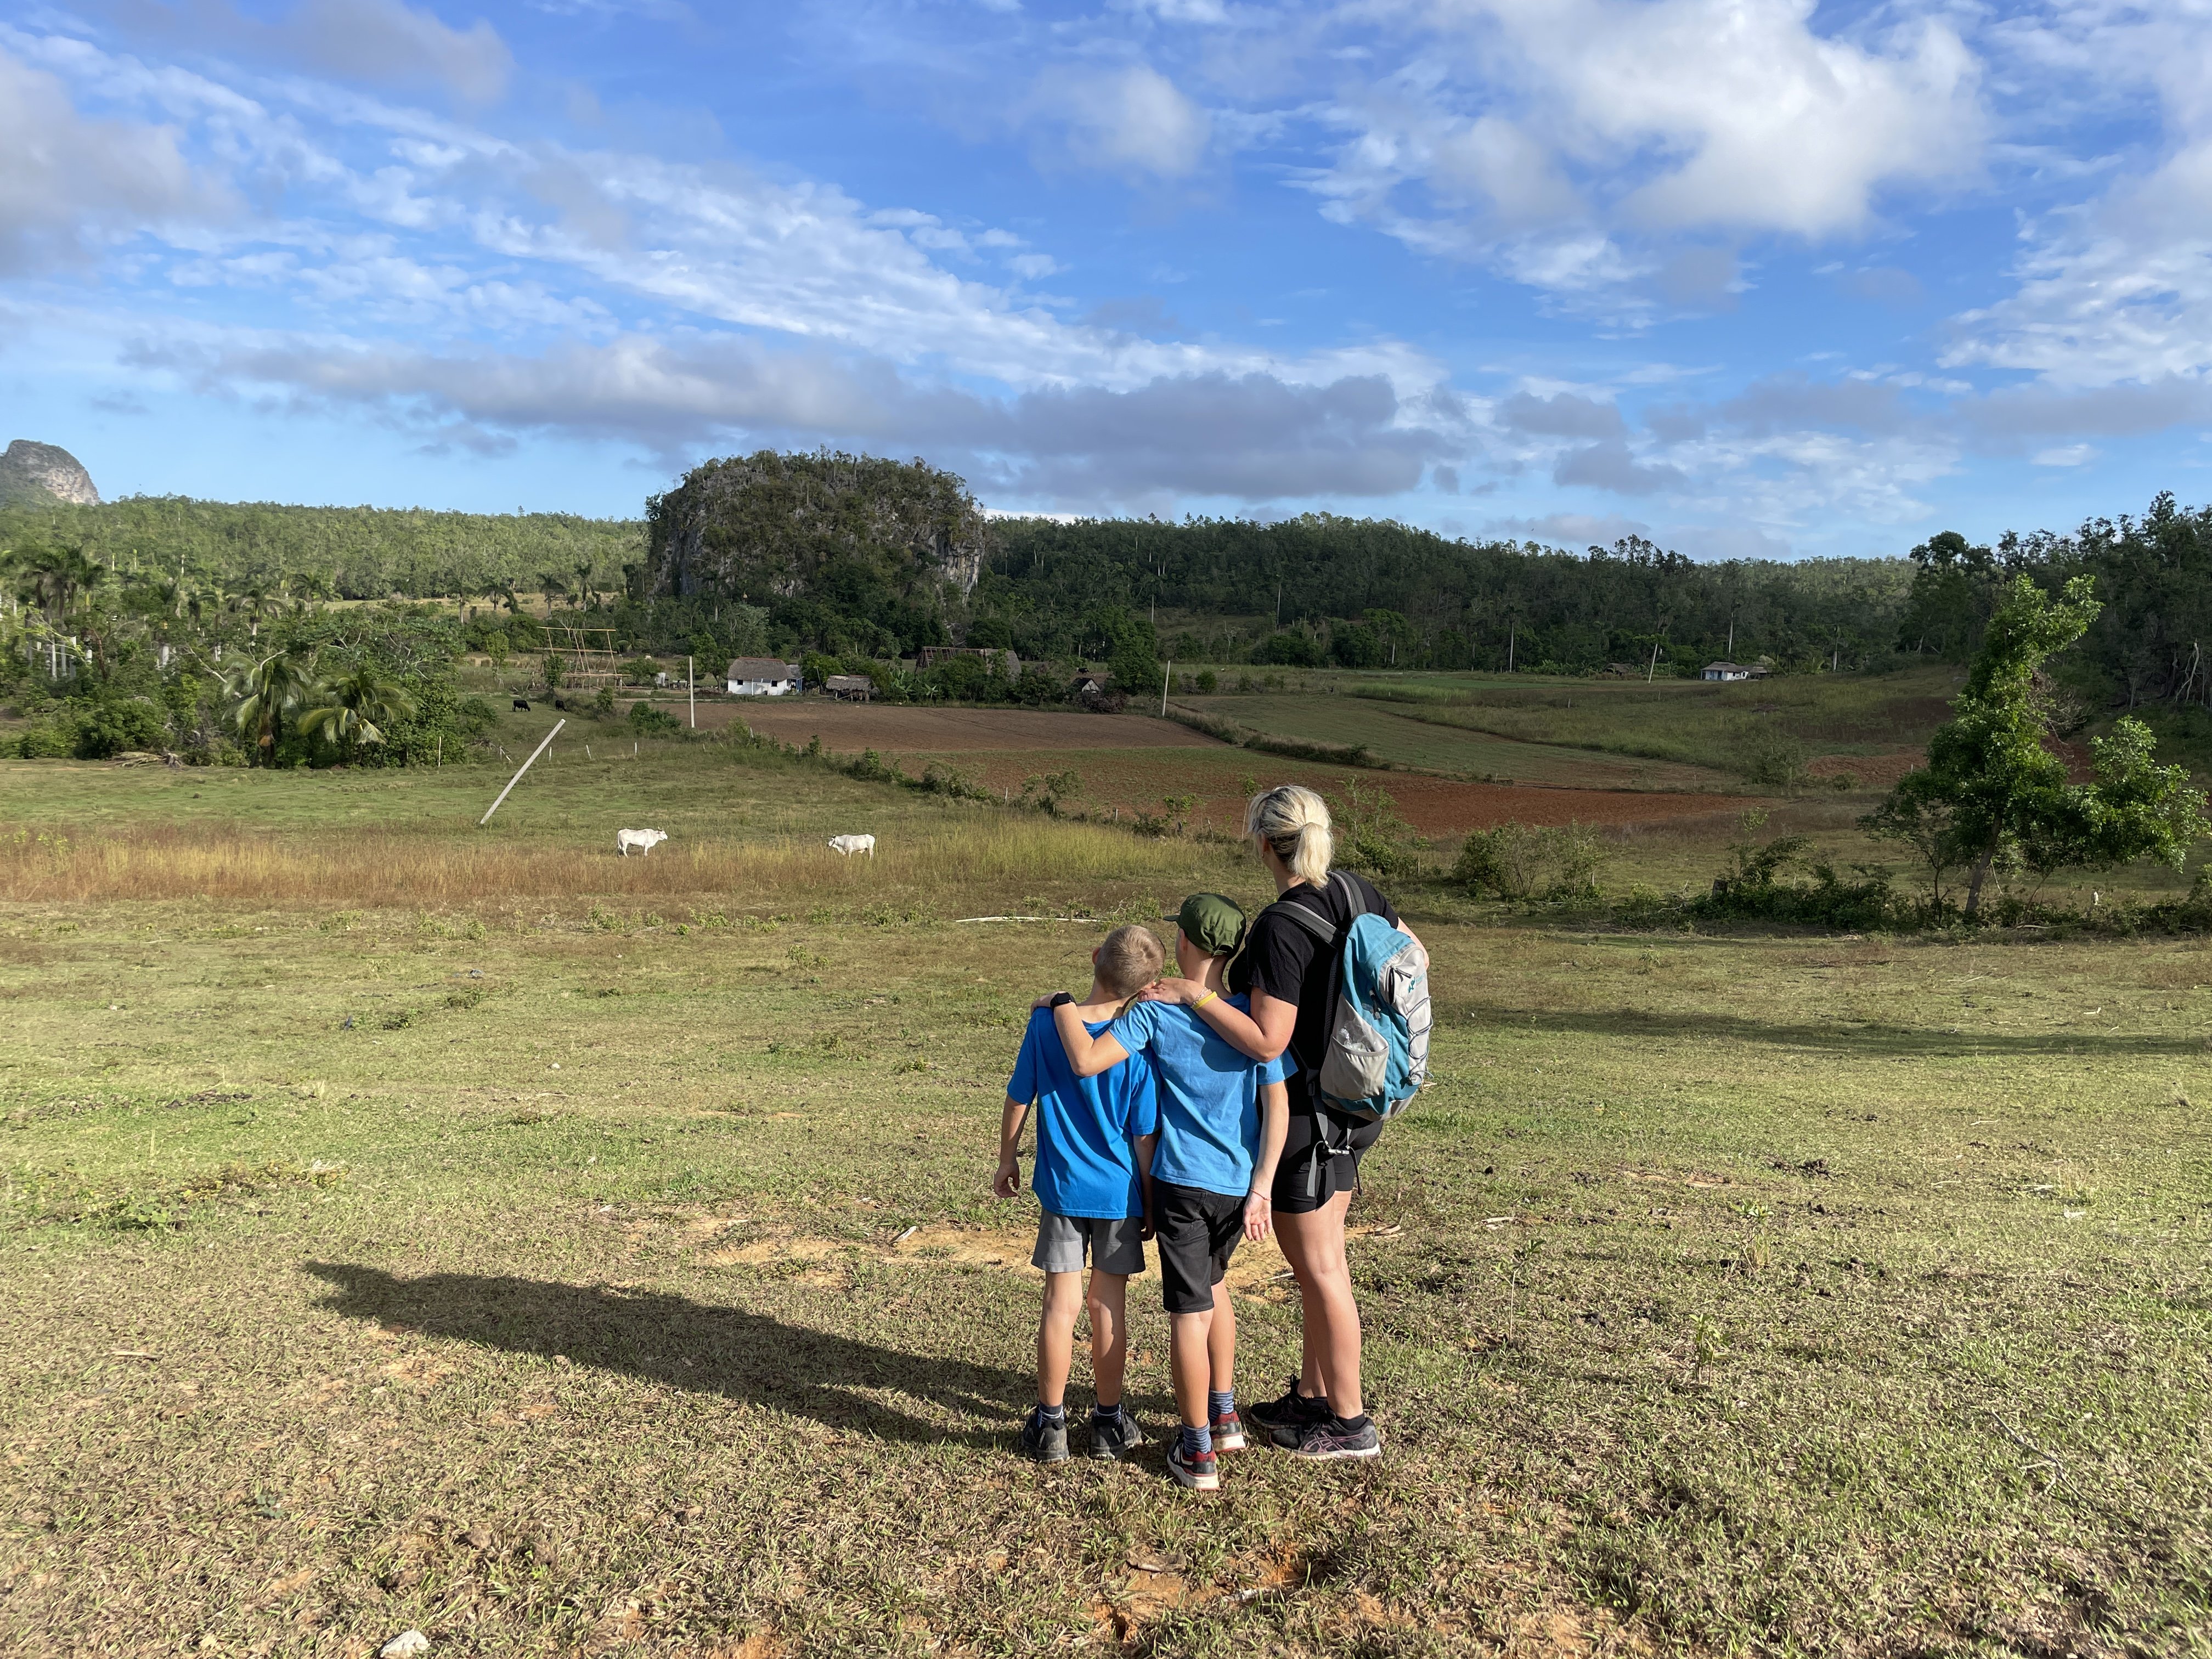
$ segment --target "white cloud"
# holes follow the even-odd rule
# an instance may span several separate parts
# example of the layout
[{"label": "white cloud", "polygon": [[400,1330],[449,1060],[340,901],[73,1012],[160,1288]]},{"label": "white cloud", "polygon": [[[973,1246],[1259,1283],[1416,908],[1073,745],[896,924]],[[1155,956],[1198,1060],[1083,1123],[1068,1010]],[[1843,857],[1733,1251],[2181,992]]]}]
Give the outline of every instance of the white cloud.
[{"label": "white cloud", "polygon": [[1055,133],[1067,156],[1080,167],[1152,180],[1178,180],[1194,173],[1203,161],[1212,132],[1208,113],[1182,92],[1171,80],[1146,64],[1133,64],[1110,69],[1070,65],[1050,69],[1040,75],[1018,113],[1025,125]]},{"label": "white cloud", "polygon": [[129,121],[87,120],[78,113],[59,81],[0,49],[0,270],[23,271],[82,263],[96,246],[127,240],[143,231],[204,222],[223,215],[230,207],[226,191],[197,175],[179,148],[179,133],[170,127]]},{"label": "white cloud", "polygon": [[1976,167],[1984,135],[1977,61],[1952,27],[1934,19],[1860,39],[1815,28],[1814,0],[1464,0],[1416,14],[1431,33],[1402,70],[1357,87],[1336,104],[1333,119],[1352,134],[1333,167],[1310,180],[1338,218],[1370,221],[1423,250],[1486,260],[1522,282],[1573,293],[1656,273],[1682,299],[1717,298],[1734,275],[1713,250],[1695,270],[1623,252],[1620,241],[1721,232],[1823,238],[1863,232],[1885,191],[1956,180]]}]

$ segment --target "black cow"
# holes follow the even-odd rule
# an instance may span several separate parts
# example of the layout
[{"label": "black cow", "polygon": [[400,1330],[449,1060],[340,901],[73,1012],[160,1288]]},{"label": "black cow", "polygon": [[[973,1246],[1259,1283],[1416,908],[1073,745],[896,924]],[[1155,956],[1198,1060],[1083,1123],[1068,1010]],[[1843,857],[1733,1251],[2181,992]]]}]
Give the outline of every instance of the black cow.
[{"label": "black cow", "polygon": [[528,713],[531,709],[531,704],[527,700],[521,698],[516,698],[513,700],[514,710]]}]

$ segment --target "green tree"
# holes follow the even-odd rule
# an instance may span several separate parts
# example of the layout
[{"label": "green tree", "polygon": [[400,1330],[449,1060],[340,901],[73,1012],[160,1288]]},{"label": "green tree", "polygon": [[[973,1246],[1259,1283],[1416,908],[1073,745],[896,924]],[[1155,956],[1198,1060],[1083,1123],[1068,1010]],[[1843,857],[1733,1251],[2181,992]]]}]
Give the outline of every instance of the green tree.
[{"label": "green tree", "polygon": [[239,669],[225,678],[225,693],[233,702],[232,717],[237,730],[247,738],[256,765],[272,765],[286,719],[298,708],[313,681],[313,655],[288,647]]},{"label": "green tree", "polygon": [[416,712],[415,696],[364,659],[337,676],[318,682],[303,695],[307,706],[297,723],[302,735],[319,737],[339,749],[383,744],[386,739],[385,727]]},{"label": "green tree", "polygon": [[2045,659],[2081,638],[2101,610],[2087,575],[2073,577],[2056,599],[2024,575],[2014,580],[1991,619],[1952,720],[1934,734],[1926,766],[1905,775],[1888,799],[1862,823],[1872,833],[1910,844],[1929,866],[1940,902],[1944,875],[1960,868],[1969,872],[1965,911],[1975,915],[1991,870],[2021,869],[2043,877],[2062,868],[2107,868],[2148,856],[2179,866],[2194,842],[2209,832],[2202,793],[2190,787],[2185,769],[2154,764],[2153,735],[2140,721],[2124,717],[2111,737],[2094,739],[2094,781],[2070,786],[2063,761],[2047,746],[2057,702],[2042,671]]}]

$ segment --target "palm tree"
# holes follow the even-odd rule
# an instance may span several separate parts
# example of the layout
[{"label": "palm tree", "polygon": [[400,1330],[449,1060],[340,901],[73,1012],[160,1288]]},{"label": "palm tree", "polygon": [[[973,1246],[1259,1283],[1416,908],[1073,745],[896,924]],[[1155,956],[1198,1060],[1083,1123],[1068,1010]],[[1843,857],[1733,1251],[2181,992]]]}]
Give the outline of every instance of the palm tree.
[{"label": "palm tree", "polygon": [[343,673],[319,682],[305,694],[308,706],[297,724],[304,734],[319,734],[336,747],[381,744],[386,739],[381,726],[412,714],[418,706],[411,695],[364,659]]},{"label": "palm tree", "polygon": [[288,647],[231,672],[224,680],[225,694],[234,701],[233,718],[238,731],[251,737],[257,764],[271,765],[284,718],[298,707],[312,682],[313,656]]},{"label": "palm tree", "polygon": [[592,562],[587,558],[578,562],[573,568],[577,580],[574,593],[579,605],[592,599]]}]

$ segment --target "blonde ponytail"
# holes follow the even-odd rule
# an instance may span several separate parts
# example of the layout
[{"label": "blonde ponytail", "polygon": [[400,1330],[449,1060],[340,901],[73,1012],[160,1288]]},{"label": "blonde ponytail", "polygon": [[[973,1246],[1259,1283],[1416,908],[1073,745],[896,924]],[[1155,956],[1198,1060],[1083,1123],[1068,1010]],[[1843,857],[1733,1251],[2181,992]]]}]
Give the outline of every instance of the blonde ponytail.
[{"label": "blonde ponytail", "polygon": [[1334,855],[1333,826],[1327,805],[1320,795],[1302,785],[1286,784],[1261,793],[1249,803],[1246,826],[1247,836],[1266,844],[1281,858],[1294,878],[1320,887],[1327,882]]}]

